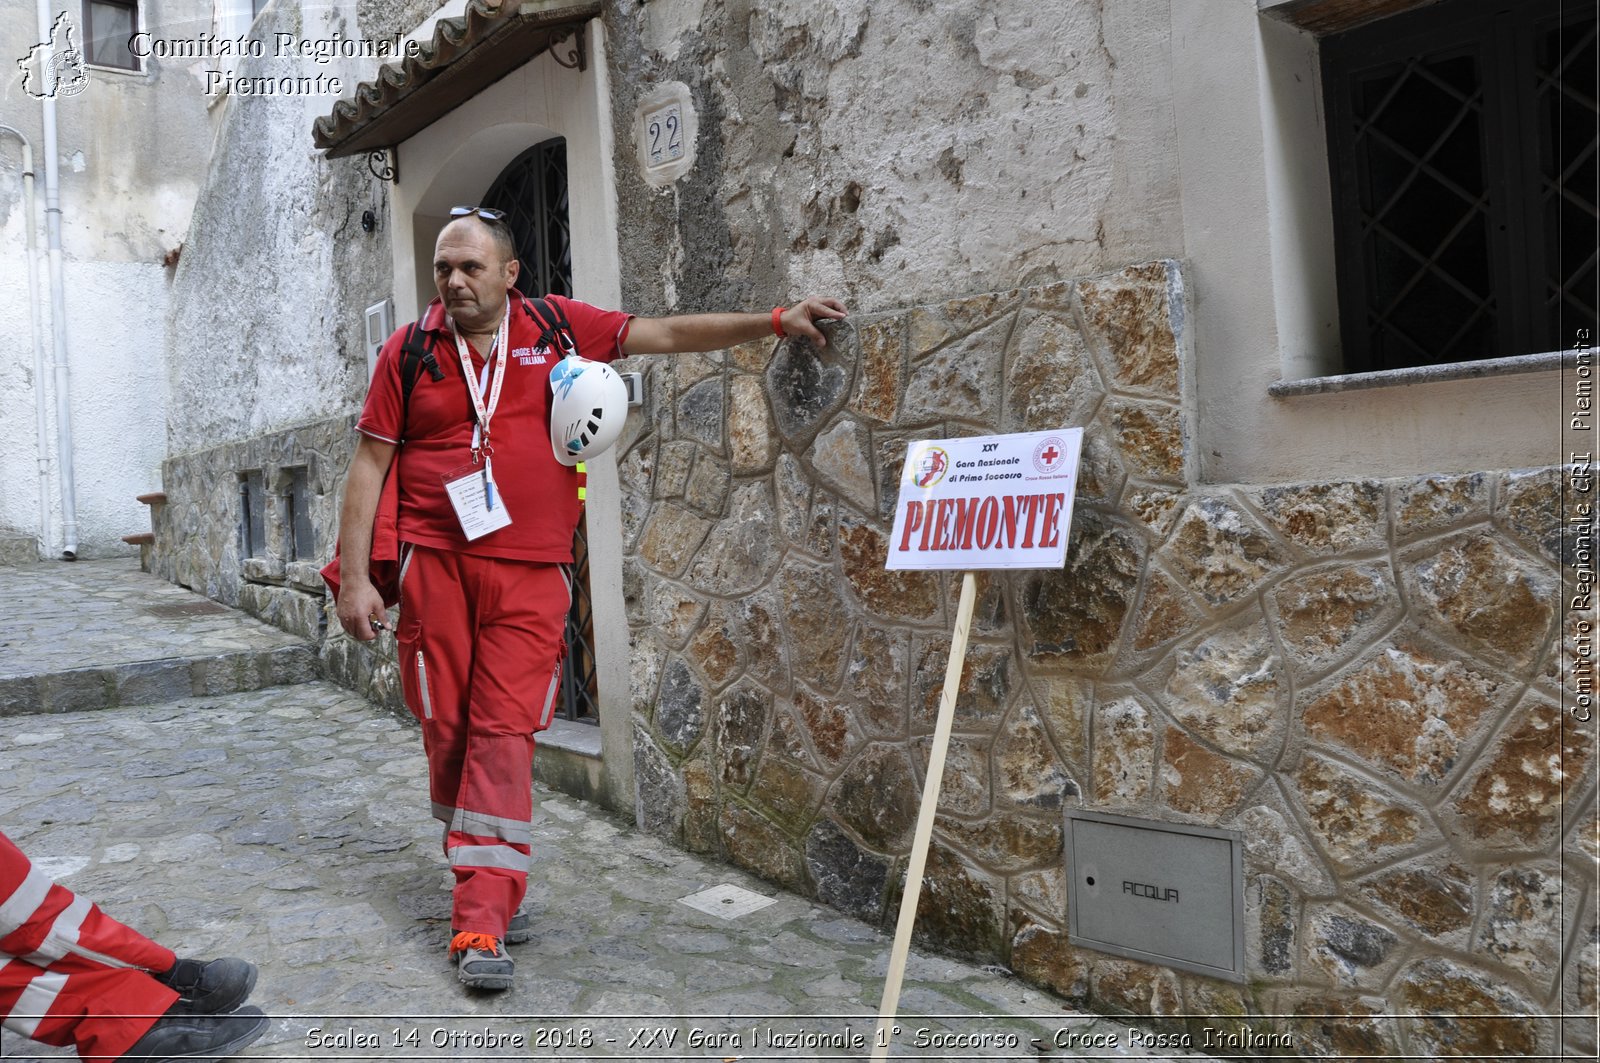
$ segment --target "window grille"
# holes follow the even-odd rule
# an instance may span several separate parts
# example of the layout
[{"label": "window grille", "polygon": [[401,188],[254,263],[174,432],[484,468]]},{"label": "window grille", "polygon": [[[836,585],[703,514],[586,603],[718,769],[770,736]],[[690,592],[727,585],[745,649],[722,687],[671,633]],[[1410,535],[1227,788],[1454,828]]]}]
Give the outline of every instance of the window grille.
[{"label": "window grille", "polygon": [[571,244],[568,217],[568,191],[565,140],[559,137],[539,143],[521,154],[506,167],[483,198],[482,205],[505,211],[507,223],[514,235],[521,268],[517,286],[527,297],[551,294],[571,297]]},{"label": "window grille", "polygon": [[564,637],[569,649],[562,676],[562,718],[598,724],[597,670],[594,649],[592,602],[589,587],[589,571],[586,526],[587,520],[584,516],[579,522],[574,543],[574,563],[572,571],[573,602],[566,620]]},{"label": "window grille", "polygon": [[1594,329],[1596,273],[1596,63],[1594,6],[1540,0],[1507,6],[1487,0],[1450,0],[1327,38],[1322,44],[1342,339],[1347,370],[1359,372],[1560,350],[1580,328]]}]

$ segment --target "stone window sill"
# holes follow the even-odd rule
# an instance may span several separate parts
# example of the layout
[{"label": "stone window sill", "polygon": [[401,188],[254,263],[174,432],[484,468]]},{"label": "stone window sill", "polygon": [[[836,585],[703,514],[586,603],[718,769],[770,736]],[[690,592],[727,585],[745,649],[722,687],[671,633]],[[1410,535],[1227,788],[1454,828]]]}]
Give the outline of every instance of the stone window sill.
[{"label": "stone window sill", "polygon": [[87,70],[99,73],[107,73],[140,80],[147,80],[146,75],[147,71],[142,63],[138,68],[131,68],[85,62],[84,66]]},{"label": "stone window sill", "polygon": [[247,582],[275,586],[287,586],[295,590],[311,594],[323,594],[324,584],[320,575],[320,567],[313,562],[299,561],[286,562],[280,559],[253,557],[242,559],[240,569],[242,578]]},{"label": "stone window sill", "polygon": [[1507,376],[1575,367],[1580,352],[1593,359],[1596,347],[1581,351],[1576,349],[1441,365],[1414,367],[1368,373],[1337,375],[1275,382],[1268,387],[1268,394],[1275,398],[1284,398],[1457,380]]},{"label": "stone window sill", "polygon": [[601,735],[599,726],[562,719],[552,720],[551,726],[539,735],[538,742],[540,746],[561,750],[574,754],[595,759],[601,759]]},{"label": "stone window sill", "polygon": [[285,567],[282,561],[268,558],[251,557],[242,559],[240,567],[242,578],[249,582],[276,585],[283,585],[285,574]]}]

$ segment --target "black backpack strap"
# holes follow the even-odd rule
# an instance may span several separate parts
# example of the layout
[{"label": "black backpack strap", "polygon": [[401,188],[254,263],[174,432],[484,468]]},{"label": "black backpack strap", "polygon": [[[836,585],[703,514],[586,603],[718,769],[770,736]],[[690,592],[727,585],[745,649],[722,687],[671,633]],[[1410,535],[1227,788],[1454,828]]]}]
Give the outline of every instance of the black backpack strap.
[{"label": "black backpack strap", "polygon": [[410,397],[423,369],[427,370],[432,380],[438,381],[443,379],[444,374],[433,352],[431,336],[419,328],[416,321],[408,327],[402,346],[401,374],[402,396],[402,430],[409,408]]},{"label": "black backpack strap", "polygon": [[569,321],[559,303],[540,297],[522,299],[523,309],[540,333],[539,344],[564,356],[570,353],[577,353],[577,344]]}]

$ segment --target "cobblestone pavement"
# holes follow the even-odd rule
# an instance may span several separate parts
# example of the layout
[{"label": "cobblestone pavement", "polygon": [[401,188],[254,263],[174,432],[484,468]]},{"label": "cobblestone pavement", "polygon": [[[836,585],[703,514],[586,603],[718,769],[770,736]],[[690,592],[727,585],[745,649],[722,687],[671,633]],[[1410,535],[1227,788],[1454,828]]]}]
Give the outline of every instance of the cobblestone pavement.
[{"label": "cobblestone pavement", "polygon": [[[519,973],[510,992],[484,995],[461,987],[445,958],[450,900],[438,825],[426,815],[424,763],[415,727],[328,683],[310,682],[71,713],[17,714],[0,723],[0,824],[45,871],[185,956],[241,955],[262,968],[253,1001],[274,1017],[271,1031],[242,1056],[283,1059],[866,1059],[891,941],[879,931],[730,869],[682,852],[589,805],[535,786],[535,869],[528,890],[537,937],[512,949]],[[1001,971],[914,953],[907,973],[894,1059],[1157,1057],[1121,1022],[1077,1014]],[[201,625],[194,649],[254,651],[281,646],[276,634],[240,614],[196,613],[152,626],[142,619],[151,603],[195,605],[200,600],[120,566],[102,566],[107,587],[96,591],[93,566],[81,563],[69,573],[23,571],[32,593],[19,592],[11,569],[0,569],[0,601],[31,601],[49,619],[7,642],[7,669],[16,675],[19,659],[55,666],[138,662],[136,631],[149,630],[153,653],[183,652],[184,624]],[[684,899],[727,885],[772,902],[744,914],[738,903],[691,907]],[[67,1056],[8,1034],[0,1038],[0,1057],[13,1060]],[[74,597],[71,606],[40,600],[58,593]]]}]

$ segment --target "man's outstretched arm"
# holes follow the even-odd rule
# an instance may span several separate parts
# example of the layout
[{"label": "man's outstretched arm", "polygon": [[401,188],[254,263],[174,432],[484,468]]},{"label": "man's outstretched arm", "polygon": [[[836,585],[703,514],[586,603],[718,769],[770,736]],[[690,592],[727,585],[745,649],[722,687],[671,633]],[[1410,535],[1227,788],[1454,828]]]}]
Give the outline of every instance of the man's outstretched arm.
[{"label": "man's outstretched arm", "polygon": [[[654,318],[634,318],[622,347],[624,354],[679,353],[720,350],[774,334],[770,313],[713,313]],[[841,319],[848,316],[843,303],[836,299],[812,296],[784,310],[779,321],[785,335],[804,337],[819,346],[826,346],[827,340],[815,322]]]},{"label": "man's outstretched arm", "polygon": [[369,619],[385,615],[382,596],[370,581],[369,570],[374,520],[386,475],[396,450],[395,445],[361,434],[347,474],[340,521],[340,591],[336,605],[336,613],[343,628],[357,640],[368,641],[377,638]]}]

